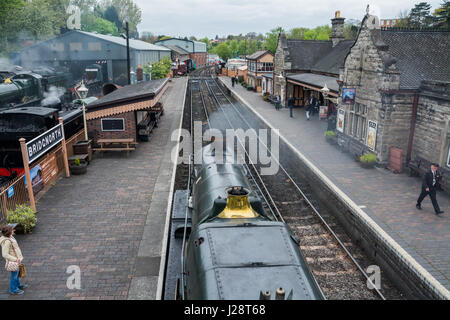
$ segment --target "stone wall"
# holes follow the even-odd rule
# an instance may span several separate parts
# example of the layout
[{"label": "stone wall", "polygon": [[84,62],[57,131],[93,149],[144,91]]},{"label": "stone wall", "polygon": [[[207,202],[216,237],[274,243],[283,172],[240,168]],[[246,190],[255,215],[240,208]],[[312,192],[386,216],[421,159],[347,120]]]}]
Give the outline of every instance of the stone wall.
[{"label": "stone wall", "polygon": [[[385,164],[389,162],[389,151],[392,146],[401,148],[406,156],[411,118],[413,97],[411,93],[399,93],[400,73],[394,64],[386,64],[386,50],[380,43],[380,29],[371,29],[367,22],[370,20],[370,16],[366,16],[363,21],[362,27],[358,38],[346,59],[344,67],[340,71],[340,78],[343,82],[342,88],[356,88],[355,103],[367,106],[367,112],[366,121],[377,121],[377,136],[375,150],[378,162]],[[345,135],[350,136],[350,113],[351,105],[343,104],[340,96],[338,105],[346,111],[346,118],[344,131]],[[362,145],[367,143],[365,137],[359,141]]]},{"label": "stone wall", "polygon": [[281,104],[285,106],[285,87],[286,89],[285,70],[291,69],[291,64],[288,60],[288,55],[287,40],[285,34],[282,33],[279,37],[274,59],[273,86],[273,93],[276,97],[276,95],[280,95],[281,99]]},{"label": "stone wall", "polygon": [[435,162],[444,167],[446,166],[449,148],[449,138],[447,137],[450,130],[449,121],[450,123],[450,82],[443,83],[443,82],[424,81],[421,86],[419,98],[412,156],[413,159],[418,156],[431,162]]}]

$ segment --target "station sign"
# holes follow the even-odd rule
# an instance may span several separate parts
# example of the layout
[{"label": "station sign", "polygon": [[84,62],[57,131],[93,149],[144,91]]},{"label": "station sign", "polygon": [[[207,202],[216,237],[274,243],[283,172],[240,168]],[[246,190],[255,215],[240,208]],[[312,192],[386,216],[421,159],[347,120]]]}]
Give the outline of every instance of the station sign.
[{"label": "station sign", "polygon": [[15,192],[14,190],[14,186],[12,186],[8,188],[7,191],[7,195],[8,199],[14,196]]},{"label": "station sign", "polygon": [[28,158],[29,165],[46,153],[64,139],[64,134],[62,124],[59,124],[36,138],[27,143],[26,142],[26,147]]}]

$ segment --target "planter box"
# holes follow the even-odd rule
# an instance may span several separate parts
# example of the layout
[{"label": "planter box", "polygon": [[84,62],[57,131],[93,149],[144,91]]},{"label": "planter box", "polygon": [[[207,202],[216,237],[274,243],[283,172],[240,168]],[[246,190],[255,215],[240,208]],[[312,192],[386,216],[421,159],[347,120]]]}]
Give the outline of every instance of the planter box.
[{"label": "planter box", "polygon": [[73,147],[74,155],[88,154],[88,161],[91,161],[92,159],[92,149],[91,144],[92,146],[92,140],[83,140],[85,141],[80,141],[74,144]]},{"label": "planter box", "polygon": [[71,174],[76,175],[81,175],[86,173],[87,171],[87,162],[81,162],[79,166],[78,166],[74,164],[70,164],[69,166]]},{"label": "planter box", "polygon": [[362,167],[366,169],[371,169],[375,167],[376,162],[360,162],[361,166]]},{"label": "planter box", "polygon": [[337,137],[335,136],[333,137],[328,137],[324,138],[327,140],[325,141],[331,144],[337,144]]}]

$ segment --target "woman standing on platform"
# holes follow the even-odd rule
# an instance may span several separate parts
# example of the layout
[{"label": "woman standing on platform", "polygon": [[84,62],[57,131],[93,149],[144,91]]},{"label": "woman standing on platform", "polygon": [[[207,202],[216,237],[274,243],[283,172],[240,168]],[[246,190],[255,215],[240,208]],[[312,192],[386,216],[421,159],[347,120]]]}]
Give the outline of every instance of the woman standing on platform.
[{"label": "woman standing on platform", "polygon": [[[6,262],[5,269],[10,272],[10,294],[15,295],[20,295],[24,294],[24,290],[28,285],[22,285],[19,280],[19,266],[23,258],[22,253],[15,238],[13,237],[14,233],[14,229],[15,225],[7,225],[2,228],[2,237],[0,237],[0,244],[2,248],[2,255]],[[17,265],[17,269],[15,268]]]}]

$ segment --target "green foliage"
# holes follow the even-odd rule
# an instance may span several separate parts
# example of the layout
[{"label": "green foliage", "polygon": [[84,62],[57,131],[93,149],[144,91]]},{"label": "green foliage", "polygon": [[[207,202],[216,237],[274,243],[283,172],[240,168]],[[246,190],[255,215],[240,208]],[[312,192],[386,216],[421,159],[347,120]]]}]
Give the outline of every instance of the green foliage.
[{"label": "green foliage", "polygon": [[24,229],[24,233],[28,233],[35,227],[37,219],[35,213],[31,207],[26,205],[18,205],[14,211],[8,211],[7,216],[7,223],[19,223]]},{"label": "green foliage", "polygon": [[[153,63],[153,64],[148,64],[144,66],[144,72],[149,73],[151,73],[151,76],[152,80],[161,79],[167,77],[170,71],[171,67],[171,61],[170,57],[164,57],[158,62]],[[151,65],[152,68],[150,70],[150,65]]]},{"label": "green foliage", "polygon": [[450,1],[446,0],[444,0],[440,7],[434,11],[433,16],[434,16],[435,24],[440,27],[440,28],[449,30],[450,28]]},{"label": "green foliage", "polygon": [[230,58],[232,57],[232,52],[227,43],[221,43],[216,47],[215,52],[222,60],[226,61]]},{"label": "green foliage", "polygon": [[360,162],[371,164],[374,164],[376,161],[376,155],[372,153],[367,153],[360,157]]},{"label": "green foliage", "polygon": [[278,42],[278,38],[280,33],[285,32],[283,28],[282,27],[278,27],[276,28],[271,30],[270,32],[266,33],[266,39],[265,39],[263,47],[265,48],[274,54],[276,50]]},{"label": "green foliage", "polygon": [[335,135],[337,134],[333,131],[326,131],[325,133],[325,137],[329,138],[337,136]]},{"label": "green foliage", "polygon": [[79,158],[77,156],[74,161],[74,165],[76,166],[80,166],[81,164],[81,162]]},{"label": "green foliage", "polygon": [[82,21],[82,30],[89,32],[97,32],[101,34],[110,34],[116,36],[120,35],[116,26],[114,23],[104,19],[100,17],[93,13],[90,13],[83,16]]},{"label": "green foliage", "polygon": [[418,28],[428,27],[432,24],[433,20],[433,18],[430,13],[431,5],[425,2],[421,2],[417,4],[416,4],[414,8],[412,8],[409,14],[408,19],[411,27]]}]

